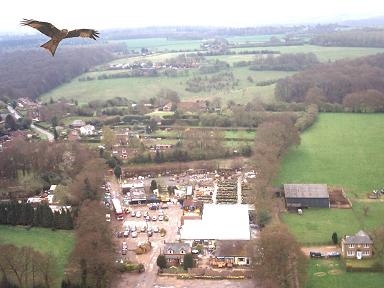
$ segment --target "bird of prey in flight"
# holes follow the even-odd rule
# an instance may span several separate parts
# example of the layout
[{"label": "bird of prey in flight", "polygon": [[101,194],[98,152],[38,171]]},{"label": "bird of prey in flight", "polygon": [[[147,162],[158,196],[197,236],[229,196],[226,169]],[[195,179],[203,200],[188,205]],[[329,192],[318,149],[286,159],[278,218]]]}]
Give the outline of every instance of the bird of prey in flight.
[{"label": "bird of prey in flight", "polygon": [[49,41],[40,46],[50,51],[53,57],[56,50],[61,40],[68,38],[79,37],[90,38],[96,40],[99,36],[99,32],[93,29],[77,29],[69,31],[65,29],[60,30],[52,24],[47,22],[43,22],[30,19],[24,19],[21,21],[21,25],[28,26],[34,28],[51,38]]}]

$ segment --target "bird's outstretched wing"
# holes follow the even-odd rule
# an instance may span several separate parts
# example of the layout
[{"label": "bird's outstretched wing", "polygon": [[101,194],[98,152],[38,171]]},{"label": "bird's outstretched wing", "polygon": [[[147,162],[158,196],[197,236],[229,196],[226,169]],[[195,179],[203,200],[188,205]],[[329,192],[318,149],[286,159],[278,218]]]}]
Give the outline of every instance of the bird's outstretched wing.
[{"label": "bird's outstretched wing", "polygon": [[24,25],[29,26],[36,29],[42,33],[50,37],[54,37],[54,36],[59,34],[60,32],[60,30],[58,29],[53,25],[51,23],[38,21],[30,19],[23,19],[23,21],[21,21],[21,25]]},{"label": "bird's outstretched wing", "polygon": [[90,38],[96,40],[99,36],[99,32],[93,29],[75,29],[77,30],[72,30],[68,32],[67,36],[65,38],[79,37]]}]

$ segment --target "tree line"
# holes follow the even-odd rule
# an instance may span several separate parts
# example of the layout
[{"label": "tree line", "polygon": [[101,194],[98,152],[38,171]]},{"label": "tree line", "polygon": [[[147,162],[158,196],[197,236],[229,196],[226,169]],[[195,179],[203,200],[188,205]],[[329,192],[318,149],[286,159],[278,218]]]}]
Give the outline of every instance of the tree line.
[{"label": "tree line", "polygon": [[311,44],[323,46],[351,47],[384,47],[384,29],[374,28],[366,28],[362,29],[344,30],[338,31],[334,31],[330,33],[326,33],[315,35],[310,41]]},{"label": "tree line", "polygon": [[319,104],[320,111],[323,105],[328,103],[340,105],[347,110],[358,112],[382,112],[384,103],[384,84],[382,80],[384,76],[384,53],[374,55],[352,60],[342,60],[332,63],[315,65],[316,67],[298,73],[294,75],[278,81],[275,90],[275,95],[277,99],[286,102],[297,102],[314,103]]},{"label": "tree line", "polygon": [[38,227],[69,230],[73,228],[73,220],[71,212],[69,209],[63,208],[58,211],[53,212],[50,207],[46,204],[41,204],[33,206],[31,203],[26,203],[13,201],[9,202],[0,203],[0,224],[5,225],[22,225],[30,227]]},{"label": "tree line", "polygon": [[314,53],[289,53],[285,54],[277,55],[269,54],[265,57],[264,55],[257,55],[253,61],[250,61],[250,70],[255,70],[259,71],[266,70],[291,71],[298,71],[310,68],[319,63],[318,59]]},{"label": "tree line", "polygon": [[291,112],[283,112],[278,115],[273,114],[256,128],[257,136],[252,148],[253,152],[251,159],[252,166],[257,170],[257,177],[251,182],[252,200],[255,206],[256,215],[253,215],[260,227],[263,227],[260,233],[260,237],[256,240],[254,252],[253,251],[254,274],[255,280],[264,287],[276,288],[281,287],[291,288],[304,287],[307,279],[307,260],[295,238],[284,224],[280,223],[279,217],[280,209],[279,199],[275,199],[274,189],[272,188],[273,182],[280,168],[281,161],[292,146],[299,145],[300,141],[299,129],[296,127],[298,116]]}]

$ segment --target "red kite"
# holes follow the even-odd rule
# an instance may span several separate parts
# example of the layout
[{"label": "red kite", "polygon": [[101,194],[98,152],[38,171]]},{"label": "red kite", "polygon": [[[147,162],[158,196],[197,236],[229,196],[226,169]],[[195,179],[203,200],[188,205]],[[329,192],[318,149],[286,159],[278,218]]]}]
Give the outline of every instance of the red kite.
[{"label": "red kite", "polygon": [[58,46],[60,41],[66,38],[79,37],[86,37],[91,38],[95,40],[99,37],[99,32],[95,30],[91,29],[77,29],[69,31],[65,29],[60,30],[50,23],[37,21],[35,20],[24,19],[21,21],[21,25],[26,25],[36,29],[42,33],[46,35],[52,39],[40,46],[50,51],[53,57]]}]

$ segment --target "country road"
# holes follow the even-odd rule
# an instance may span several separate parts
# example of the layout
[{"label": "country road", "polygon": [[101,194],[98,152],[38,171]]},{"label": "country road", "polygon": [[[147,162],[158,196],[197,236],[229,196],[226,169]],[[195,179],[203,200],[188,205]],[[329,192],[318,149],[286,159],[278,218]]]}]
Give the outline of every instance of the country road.
[{"label": "country road", "polygon": [[[42,134],[46,136],[49,142],[53,142],[54,140],[54,135],[50,132],[34,125],[32,121],[32,123],[30,127],[31,129],[36,131],[37,133]],[[7,108],[11,115],[16,119],[17,119],[21,118],[20,114],[12,107],[8,105]]]}]

